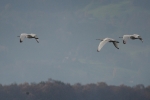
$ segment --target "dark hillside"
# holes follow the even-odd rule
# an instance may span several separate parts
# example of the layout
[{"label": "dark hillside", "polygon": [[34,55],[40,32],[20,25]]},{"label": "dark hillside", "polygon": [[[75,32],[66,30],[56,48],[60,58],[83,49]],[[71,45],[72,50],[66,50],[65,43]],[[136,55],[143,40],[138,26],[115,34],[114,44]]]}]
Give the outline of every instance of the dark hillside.
[{"label": "dark hillside", "polygon": [[45,82],[35,83],[27,84],[29,83],[17,84],[13,84],[5,86],[0,85],[0,98],[3,100],[52,100],[95,100],[137,100],[150,100],[150,87],[145,87],[142,85],[137,85],[133,87],[129,87],[124,85],[116,86],[110,86],[103,82],[100,82],[96,84],[89,84],[83,85],[79,83],[72,85],[64,83],[60,81],[57,81],[49,79],[49,80]]}]

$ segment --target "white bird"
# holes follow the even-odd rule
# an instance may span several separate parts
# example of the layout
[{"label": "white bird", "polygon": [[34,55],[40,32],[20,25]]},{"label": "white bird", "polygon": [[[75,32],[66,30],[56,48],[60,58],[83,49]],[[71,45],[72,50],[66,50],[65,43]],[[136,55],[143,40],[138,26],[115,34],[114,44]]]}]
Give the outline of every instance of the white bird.
[{"label": "white bird", "polygon": [[129,38],[133,40],[136,39],[138,39],[142,41],[143,43],[143,41],[140,35],[136,34],[132,34],[134,35],[123,35],[123,37],[119,37],[119,38],[123,38],[123,42],[125,45],[128,38],[129,40]]},{"label": "white bird", "polygon": [[112,42],[117,49],[119,49],[117,42],[118,44],[119,42],[111,38],[105,38],[103,39],[95,39],[97,40],[101,40],[101,41],[98,47],[97,52],[99,52],[104,45],[108,42]]},{"label": "white bird", "polygon": [[36,34],[29,34],[23,33],[19,36],[17,37],[20,37],[20,43],[23,42],[24,38],[30,38],[28,39],[32,38],[35,38],[38,43],[39,43],[39,40],[37,39],[39,39]]}]

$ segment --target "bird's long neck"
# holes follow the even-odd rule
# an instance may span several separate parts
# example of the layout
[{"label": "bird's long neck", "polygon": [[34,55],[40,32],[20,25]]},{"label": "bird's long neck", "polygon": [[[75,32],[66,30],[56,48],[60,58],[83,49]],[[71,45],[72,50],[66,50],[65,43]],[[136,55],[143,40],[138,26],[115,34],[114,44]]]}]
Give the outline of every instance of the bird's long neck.
[{"label": "bird's long neck", "polygon": [[118,38],[122,38],[124,37],[120,37]]}]

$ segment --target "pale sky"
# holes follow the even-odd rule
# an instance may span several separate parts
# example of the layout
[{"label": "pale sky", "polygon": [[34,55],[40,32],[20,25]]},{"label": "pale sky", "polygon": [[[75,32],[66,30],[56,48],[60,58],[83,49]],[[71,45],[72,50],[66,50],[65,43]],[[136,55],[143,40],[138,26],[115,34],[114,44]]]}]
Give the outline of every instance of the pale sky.
[{"label": "pale sky", "polygon": [[[150,10],[146,9],[143,13],[143,7],[140,11],[135,9],[126,9],[129,15],[125,13],[124,17],[122,13],[115,14],[115,12],[110,15],[103,17],[101,13],[105,14],[109,8],[105,5],[103,3],[100,11],[100,15],[96,11],[100,8],[89,0],[78,1],[70,0],[65,0],[62,2],[58,0],[27,0],[23,1],[17,0],[4,0],[0,2],[0,83],[3,84],[21,83],[28,82],[30,83],[35,82],[47,81],[50,77],[55,80],[59,80],[63,82],[72,84],[79,83],[85,84],[90,83],[105,82],[111,85],[119,85],[123,84],[132,86],[139,84],[143,84],[146,86],[150,84],[149,75],[150,77],[150,61],[149,63],[150,55],[150,44],[148,40],[149,35],[150,31],[149,25],[150,19]],[[107,37],[113,38],[119,41],[119,50],[114,47],[112,43],[109,43],[104,46],[100,52],[97,52],[97,47],[100,41],[95,40],[98,38],[104,38]],[[119,37],[125,34],[136,34],[140,34],[144,41],[143,43],[139,40],[130,40],[124,45]],[[22,33],[32,33],[37,34],[40,43],[37,43],[35,39],[24,39],[23,43],[20,43],[18,37],[16,37]],[[89,7],[92,3],[96,8]],[[134,14],[132,14],[132,10],[135,10]],[[115,15],[115,17],[111,17]],[[102,16],[98,18],[98,16]]]}]

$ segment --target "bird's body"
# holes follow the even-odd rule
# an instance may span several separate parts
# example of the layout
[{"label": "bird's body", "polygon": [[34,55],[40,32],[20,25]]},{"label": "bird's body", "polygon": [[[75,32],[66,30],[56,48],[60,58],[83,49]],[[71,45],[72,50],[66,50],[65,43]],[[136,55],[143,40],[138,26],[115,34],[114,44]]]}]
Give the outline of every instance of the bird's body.
[{"label": "bird's body", "polygon": [[36,34],[29,34],[23,33],[19,36],[17,37],[20,37],[20,43],[23,42],[24,38],[30,38],[28,39],[35,38],[38,43],[39,43],[39,40],[37,39],[39,39]]},{"label": "bird's body", "polygon": [[104,45],[108,42],[112,42],[117,49],[119,49],[118,45],[116,44],[119,43],[119,42],[111,38],[105,38],[103,39],[95,39],[97,40],[101,40],[101,41],[98,46],[97,52],[99,52]]},{"label": "bird's body", "polygon": [[134,35],[122,35],[124,36],[119,38],[123,38],[123,43],[126,44],[127,39],[132,39],[133,40],[138,39],[142,41],[143,43],[143,41],[140,35],[136,34],[132,34]]}]

